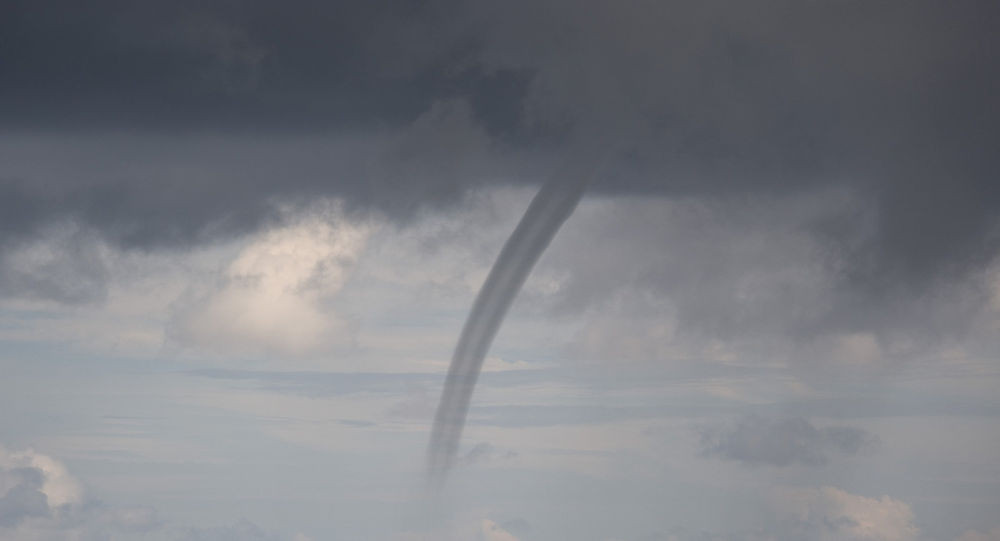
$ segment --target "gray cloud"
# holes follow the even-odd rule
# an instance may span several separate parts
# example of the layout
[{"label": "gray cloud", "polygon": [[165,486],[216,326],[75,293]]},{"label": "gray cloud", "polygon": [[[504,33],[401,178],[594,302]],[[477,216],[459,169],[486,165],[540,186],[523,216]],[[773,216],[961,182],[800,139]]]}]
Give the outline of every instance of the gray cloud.
[{"label": "gray cloud", "polygon": [[193,527],[161,521],[153,508],[134,506],[114,506],[103,503],[85,492],[79,483],[59,461],[31,450],[9,451],[0,445],[0,539],[29,539],[43,541],[69,539],[101,540],[112,539],[151,539],[167,541],[262,541],[282,539],[278,535],[268,532],[244,518],[229,526],[207,527]]},{"label": "gray cloud", "polygon": [[172,533],[169,538],[173,541],[278,541],[279,536],[267,532],[246,519],[243,519],[231,526],[204,528],[182,528]]},{"label": "gray cloud", "polygon": [[870,498],[849,493],[833,487],[823,487],[815,489],[779,489],[772,495],[772,506],[777,520],[773,528],[780,532],[780,538],[790,539],[829,540],[849,540],[880,539],[902,541],[918,539],[920,535],[913,512],[907,503],[884,495],[877,498]]},{"label": "gray cloud", "polygon": [[[803,367],[833,366],[848,361],[870,373],[881,372],[921,355],[934,354],[957,344],[990,348],[993,341],[992,275],[979,271],[964,277],[960,275],[907,293],[897,283],[877,292],[861,286],[852,273],[859,256],[877,237],[878,208],[873,201],[846,187],[842,189],[819,189],[793,194],[662,199],[631,197],[595,197],[587,199],[539,264],[539,273],[557,286],[528,300],[530,309],[550,317],[584,313],[588,319],[569,347],[574,358],[640,361],[711,357],[704,344],[721,341],[727,352],[742,360],[765,359]],[[831,227],[838,228],[836,244],[817,231]]]},{"label": "gray cloud", "polygon": [[492,462],[498,460],[508,459],[516,457],[518,453],[510,449],[506,450],[499,449],[488,442],[479,442],[467,451],[461,458],[460,462],[465,465],[469,466]]},{"label": "gray cloud", "polygon": [[23,539],[52,540],[72,538],[77,539],[107,539],[125,536],[130,538],[143,537],[158,530],[161,525],[152,509],[145,507],[111,507],[85,494],[76,479],[68,473],[63,465],[50,457],[29,450],[13,452],[0,446],[0,539]]},{"label": "gray cloud", "polygon": [[18,298],[51,300],[71,304],[103,300],[107,292],[108,266],[99,239],[72,227],[56,227],[42,233],[31,239],[26,239],[0,250],[0,266],[4,271],[0,276],[0,295]]},{"label": "gray cloud", "polygon": [[871,498],[850,493],[834,487],[804,488],[779,487],[771,490],[766,507],[762,510],[766,517],[763,527],[757,529],[725,532],[694,531],[684,528],[674,528],[667,533],[657,532],[638,538],[644,541],[763,541],[786,540],[819,541],[853,541],[874,540],[911,541],[922,537],[912,510],[906,502],[886,496]]},{"label": "gray cloud", "polygon": [[0,498],[0,527],[16,527],[25,517],[43,517],[49,515],[49,508],[46,495],[41,491],[44,478],[43,472],[35,468],[16,468],[0,473],[3,482],[0,486],[9,486]]},{"label": "gray cloud", "polygon": [[[5,217],[5,234],[12,235],[59,215],[73,214],[123,242],[145,247],[155,239],[188,242],[257,226],[266,218],[269,198],[324,193],[344,196],[361,205],[379,204],[396,215],[431,201],[453,200],[484,178],[538,177],[511,173],[531,169],[523,152],[501,164],[473,157],[449,135],[446,121],[419,132],[431,147],[412,147],[416,153],[445,156],[432,167],[420,156],[383,175],[331,174],[303,151],[266,178],[225,181],[218,175],[184,175],[165,182],[140,171],[111,174],[112,158],[133,159],[145,144],[155,155],[165,151],[172,169],[203,169],[206,158],[237,179],[242,163],[258,161],[252,146],[205,145],[204,155],[172,153],[149,134],[182,133],[248,134],[269,149],[280,133],[314,138],[321,134],[396,133],[435,115],[435,104],[464,102],[468,123],[489,142],[542,157],[565,152],[570,141],[601,132],[633,141],[613,176],[598,184],[597,190],[675,195],[786,192],[817,185],[848,184],[877,202],[877,234],[855,254],[849,278],[872,292],[954,278],[996,254],[999,193],[994,189],[997,112],[990,102],[1000,73],[991,58],[998,38],[989,25],[998,8],[991,2],[768,2],[766,8],[721,0],[706,2],[513,2],[500,7],[491,2],[294,2],[277,9],[270,3],[153,2],[135,5],[111,1],[83,4],[54,1],[12,3],[0,28],[9,52],[1,62],[4,132],[89,137],[109,129],[127,130],[132,144],[109,144],[91,155],[91,171],[0,173],[19,210]],[[837,223],[818,231],[834,246],[841,241]],[[67,161],[67,149],[45,156],[48,163]],[[468,164],[455,169],[448,163],[457,157]],[[89,174],[98,180],[88,185],[79,178]]]},{"label": "gray cloud", "polygon": [[445,14],[433,4],[418,6],[396,1],[315,3],[305,2],[278,8],[267,2],[250,1],[241,3],[159,2],[135,5],[109,0],[85,7],[59,0],[42,3],[14,2],[2,27],[18,57],[7,57],[0,70],[6,82],[5,101],[11,124],[95,125],[187,129],[193,126],[304,128],[415,117],[434,99],[463,87],[462,77],[448,77],[439,62],[453,46],[450,35],[436,36],[430,23]]},{"label": "gray cloud", "polygon": [[[339,2],[207,2],[51,2],[11,2],[0,25],[5,51],[0,64],[0,296],[78,303],[103,299],[109,274],[97,246],[128,250],[184,250],[269,228],[320,198],[341,198],[351,213],[373,213],[396,224],[465,201],[471,191],[510,184],[534,184],[588,138],[624,139],[626,148],[589,193],[607,200],[649,199],[635,214],[612,209],[591,226],[577,219],[562,234],[574,237],[548,259],[555,270],[570,270],[554,304],[557,311],[598,313],[610,322],[580,331],[589,341],[572,352],[603,359],[662,360],[677,352],[695,358],[702,350],[680,343],[689,338],[720,340],[750,359],[905,358],[963,337],[989,297],[974,280],[998,254],[997,109],[992,102],[998,82],[995,2],[819,1],[770,0],[763,6],[721,0],[690,2],[517,1]],[[267,384],[299,393],[336,394],[344,383],[322,380],[306,383],[273,378]],[[62,223],[79,236],[46,237]],[[38,247],[51,248],[47,257],[27,257]],[[839,452],[827,442],[819,455]]]},{"label": "gray cloud", "polygon": [[751,466],[766,465],[781,467],[793,465],[820,466],[827,464],[831,459],[831,455],[854,455],[878,445],[877,437],[861,429],[846,426],[816,427],[804,418],[792,418],[772,419],[755,416],[746,416],[726,426],[703,427],[698,430],[700,451],[703,456],[735,461]]}]

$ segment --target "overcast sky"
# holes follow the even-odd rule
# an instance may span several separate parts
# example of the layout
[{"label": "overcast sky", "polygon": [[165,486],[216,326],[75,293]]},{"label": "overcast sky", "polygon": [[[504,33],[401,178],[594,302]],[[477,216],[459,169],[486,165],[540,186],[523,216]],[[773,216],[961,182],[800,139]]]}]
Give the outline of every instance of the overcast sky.
[{"label": "overcast sky", "polygon": [[[7,0],[0,8],[0,541],[313,541],[366,539],[396,541],[1000,541],[1000,497],[1000,88],[1000,5],[993,1],[732,0],[628,0],[112,1]],[[458,333],[492,264],[540,185],[563,167],[587,168],[601,155],[601,170],[530,276],[487,356],[453,471],[440,493],[425,491],[425,456],[434,413]]]}]

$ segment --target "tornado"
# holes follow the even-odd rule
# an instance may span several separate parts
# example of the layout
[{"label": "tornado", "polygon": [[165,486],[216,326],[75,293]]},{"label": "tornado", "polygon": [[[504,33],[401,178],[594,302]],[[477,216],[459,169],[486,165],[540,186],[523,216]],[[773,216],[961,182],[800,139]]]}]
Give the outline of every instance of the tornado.
[{"label": "tornado", "polygon": [[535,196],[513,232],[504,245],[474,302],[455,348],[435,417],[428,449],[428,480],[431,485],[442,486],[455,460],[471,398],[487,352],[507,312],[533,267],[562,225],[573,212],[598,168],[585,165],[591,160],[585,158],[566,165],[546,182]]}]

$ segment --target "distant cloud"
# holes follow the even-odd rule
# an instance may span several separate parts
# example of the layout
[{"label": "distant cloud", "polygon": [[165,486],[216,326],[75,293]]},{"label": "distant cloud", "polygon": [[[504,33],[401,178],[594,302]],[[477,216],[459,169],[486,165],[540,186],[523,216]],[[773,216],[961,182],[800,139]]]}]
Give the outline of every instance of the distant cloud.
[{"label": "distant cloud", "polygon": [[[777,488],[771,493],[763,526],[759,529],[726,532],[692,531],[681,527],[640,537],[640,541],[894,541],[914,541],[921,536],[913,512],[908,504],[887,496],[872,498],[849,493],[838,488],[825,486],[816,488],[792,487]],[[993,541],[993,537],[978,537],[974,531],[967,540],[964,536],[957,541]]]},{"label": "distant cloud", "polygon": [[905,503],[886,496],[871,498],[852,494],[833,487],[816,488],[790,488],[777,491],[772,502],[778,515],[783,534],[780,539],[806,539],[820,541],[908,541],[917,539],[919,533],[911,508]]},{"label": "distant cloud", "polygon": [[[109,506],[87,494],[79,480],[58,460],[30,449],[18,451],[9,450],[0,444],[0,541],[63,541],[67,539],[89,540],[124,539],[145,539],[161,541],[276,541],[282,538],[244,519],[230,526],[210,527],[192,527],[166,523],[158,519],[155,509],[145,506]],[[304,535],[298,534],[292,541],[308,540]]]},{"label": "distant cloud", "polygon": [[82,485],[59,461],[33,450],[12,451],[0,446],[0,541],[15,540],[22,541],[26,540],[101,539],[110,538],[115,533],[130,533],[134,536],[160,527],[154,511],[146,507],[108,507],[85,495]]},{"label": "distant cloud", "polygon": [[509,459],[517,456],[517,451],[499,449],[487,442],[479,442],[463,455],[460,462],[465,465],[471,465],[480,464],[502,459]]},{"label": "distant cloud", "polygon": [[480,537],[481,541],[520,541],[512,534],[493,521],[485,518],[482,523],[481,533]]},{"label": "distant cloud", "polygon": [[956,541],[1000,541],[1000,526],[984,533],[974,530],[969,530],[962,534]]},{"label": "distant cloud", "polygon": [[700,443],[700,453],[704,456],[736,461],[749,465],[766,465],[782,467],[798,464],[808,466],[821,466],[828,463],[832,454],[853,455],[878,445],[878,438],[862,429],[842,426],[817,428],[807,420],[800,417],[773,419],[750,415],[727,425],[698,428]]},{"label": "distant cloud", "polygon": [[206,528],[188,528],[180,530],[171,537],[171,541],[279,541],[279,537],[263,530],[246,519],[242,519],[233,525],[229,526]]},{"label": "distant cloud", "polygon": [[82,499],[82,487],[76,479],[68,473],[64,465],[50,457],[36,452],[30,449],[22,451],[9,451],[0,445],[0,474],[6,477],[0,477],[0,487],[11,488],[12,480],[20,480],[13,485],[26,484],[37,485],[37,490],[45,495],[48,505],[52,507],[58,507],[80,503]]}]

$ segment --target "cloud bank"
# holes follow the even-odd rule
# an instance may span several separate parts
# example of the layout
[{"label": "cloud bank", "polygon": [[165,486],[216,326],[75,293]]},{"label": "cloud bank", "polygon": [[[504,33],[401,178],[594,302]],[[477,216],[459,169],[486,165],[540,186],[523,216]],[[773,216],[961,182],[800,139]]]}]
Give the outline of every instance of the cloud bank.
[{"label": "cloud bank", "polygon": [[[990,91],[999,74],[992,57],[998,38],[986,24],[998,9],[992,2],[768,2],[766,10],[728,1],[694,2],[512,2],[503,7],[472,1],[428,1],[418,6],[296,2],[277,11],[267,2],[244,1],[236,11],[221,4],[157,3],[122,8],[114,3],[14,2],[2,28],[12,51],[0,64],[4,81],[3,247],[14,246],[48,224],[70,219],[119,245],[142,248],[186,245],[256,230],[273,218],[276,199],[289,203],[321,196],[343,198],[351,209],[375,209],[397,221],[460,200],[469,189],[491,184],[538,183],[550,163],[578,151],[577,142],[609,136],[632,141],[612,177],[596,183],[597,193],[711,197],[793,192],[825,186],[848,186],[871,200],[876,207],[874,235],[863,245],[850,248],[844,278],[862,294],[890,296],[969,275],[997,254],[996,119]],[[845,246],[844,223],[827,223],[814,233],[831,247]]]}]

